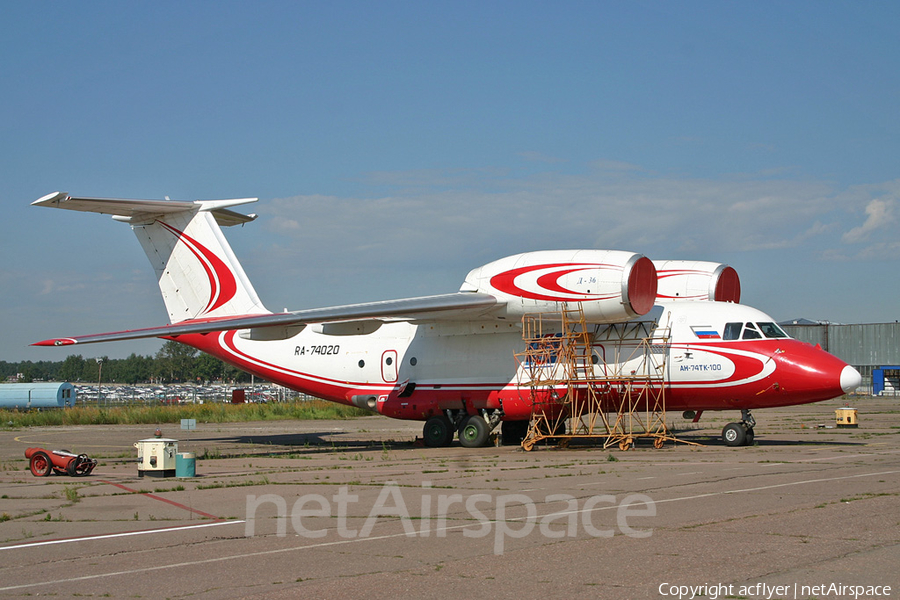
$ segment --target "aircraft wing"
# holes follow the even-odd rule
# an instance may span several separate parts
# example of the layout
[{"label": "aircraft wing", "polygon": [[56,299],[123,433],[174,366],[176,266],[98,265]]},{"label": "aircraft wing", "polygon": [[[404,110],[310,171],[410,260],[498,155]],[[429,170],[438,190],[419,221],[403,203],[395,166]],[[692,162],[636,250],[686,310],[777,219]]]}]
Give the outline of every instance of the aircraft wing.
[{"label": "aircraft wing", "polygon": [[354,321],[399,320],[434,321],[466,317],[470,318],[482,315],[501,305],[493,295],[470,292],[457,293],[321,308],[280,313],[191,320],[164,326],[98,334],[49,339],[31,344],[37,346],[57,346],[160,337],[175,337],[180,335],[242,329],[256,330],[274,328],[295,329],[294,334],[308,324]]}]

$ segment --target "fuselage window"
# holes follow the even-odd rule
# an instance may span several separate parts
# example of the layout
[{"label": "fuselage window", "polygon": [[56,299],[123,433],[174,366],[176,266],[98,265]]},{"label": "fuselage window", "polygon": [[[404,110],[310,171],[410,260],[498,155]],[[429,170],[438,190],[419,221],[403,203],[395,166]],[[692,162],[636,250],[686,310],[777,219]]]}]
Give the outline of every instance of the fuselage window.
[{"label": "fuselage window", "polygon": [[757,325],[766,338],[785,338],[789,336],[776,324],[772,322],[759,322]]},{"label": "fuselage window", "polygon": [[752,323],[746,323],[743,332],[742,339],[758,339],[762,338],[762,336]]},{"label": "fuselage window", "polygon": [[740,339],[740,334],[742,329],[743,323],[737,322],[739,323],[726,323],[724,330],[723,339],[726,340],[735,340]]}]

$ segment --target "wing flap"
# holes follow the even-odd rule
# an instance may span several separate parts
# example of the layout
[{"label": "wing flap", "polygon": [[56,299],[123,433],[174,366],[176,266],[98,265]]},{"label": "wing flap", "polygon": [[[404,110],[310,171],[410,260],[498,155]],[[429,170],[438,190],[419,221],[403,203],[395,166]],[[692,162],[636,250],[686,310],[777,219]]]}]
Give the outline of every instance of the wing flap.
[{"label": "wing flap", "polygon": [[[31,344],[37,346],[57,346],[160,337],[176,337],[180,335],[230,330],[280,327],[286,330],[313,323],[343,322],[366,320],[394,320],[401,319],[421,321],[438,320],[449,320],[465,316],[470,318],[485,315],[500,304],[492,295],[478,293],[458,292],[459,293],[321,308],[281,313],[183,321],[172,325],[115,332],[49,339]],[[267,337],[261,332],[260,338]]]}]

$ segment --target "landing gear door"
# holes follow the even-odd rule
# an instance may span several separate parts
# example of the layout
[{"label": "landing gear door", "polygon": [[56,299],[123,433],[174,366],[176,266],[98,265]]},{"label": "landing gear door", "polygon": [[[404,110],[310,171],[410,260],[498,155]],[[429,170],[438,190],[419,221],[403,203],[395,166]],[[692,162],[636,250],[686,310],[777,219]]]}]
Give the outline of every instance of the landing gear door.
[{"label": "landing gear door", "polygon": [[398,377],[397,350],[388,350],[383,353],[381,362],[382,368],[382,378],[387,383],[393,383],[397,381]]}]

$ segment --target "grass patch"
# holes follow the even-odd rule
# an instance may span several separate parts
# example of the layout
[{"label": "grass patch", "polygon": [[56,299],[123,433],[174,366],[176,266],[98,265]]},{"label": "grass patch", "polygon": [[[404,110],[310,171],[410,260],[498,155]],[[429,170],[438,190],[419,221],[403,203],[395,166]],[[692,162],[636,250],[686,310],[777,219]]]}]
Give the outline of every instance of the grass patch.
[{"label": "grass patch", "polygon": [[67,409],[39,411],[20,411],[0,410],[0,422],[9,423],[14,427],[80,425],[107,425],[180,423],[181,419],[193,419],[205,423],[223,423],[274,420],[307,420],[346,419],[371,415],[370,411],[320,400],[283,403],[259,403],[236,405],[221,403],[211,403],[188,405],[131,406],[104,408],[79,406]]},{"label": "grass patch", "polygon": [[80,499],[77,487],[71,486],[64,486],[64,493],[67,500],[72,503],[77,503]]},{"label": "grass patch", "polygon": [[197,457],[198,460],[204,460],[217,459],[222,458],[219,448],[215,447],[211,450],[205,447],[204,447],[202,452]]},{"label": "grass patch", "polygon": [[152,493],[162,493],[174,491],[184,491],[185,487],[179,484],[171,488],[154,488]]},{"label": "grass patch", "polygon": [[882,493],[866,493],[848,498],[844,498],[840,499],[840,503],[848,503],[860,500],[882,497],[889,496],[894,496],[898,494],[894,493],[884,492]]},{"label": "grass patch", "polygon": [[226,484],[219,482],[214,483],[205,485],[201,484],[196,487],[197,490],[202,490],[213,489],[224,488]]}]

